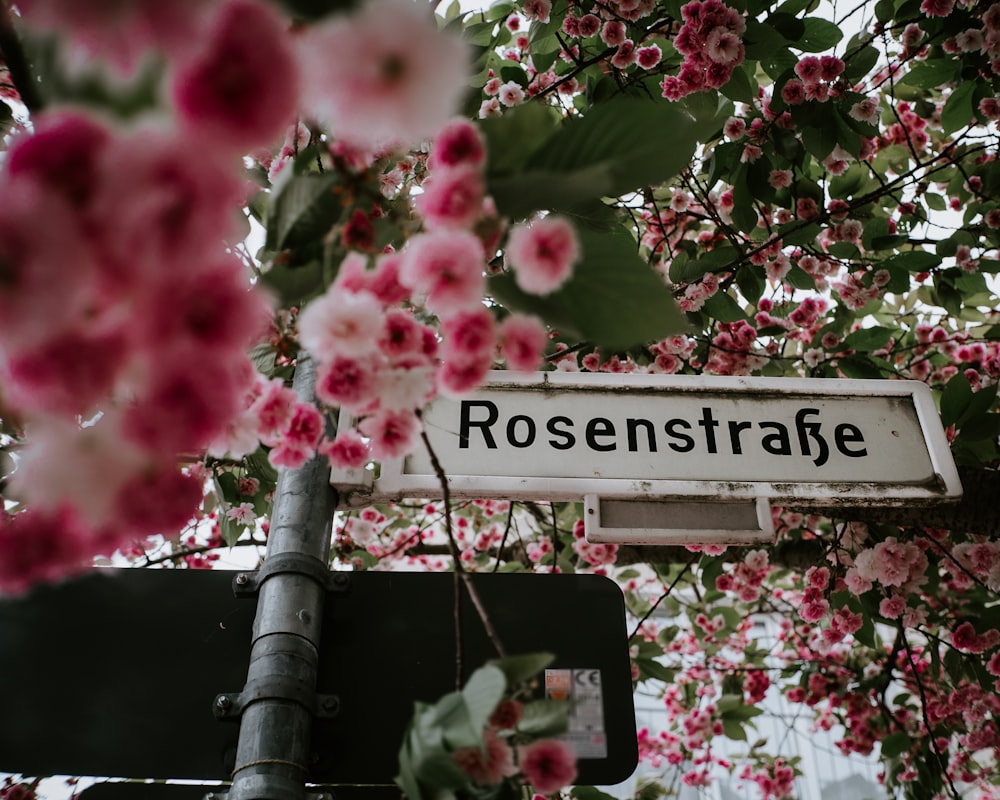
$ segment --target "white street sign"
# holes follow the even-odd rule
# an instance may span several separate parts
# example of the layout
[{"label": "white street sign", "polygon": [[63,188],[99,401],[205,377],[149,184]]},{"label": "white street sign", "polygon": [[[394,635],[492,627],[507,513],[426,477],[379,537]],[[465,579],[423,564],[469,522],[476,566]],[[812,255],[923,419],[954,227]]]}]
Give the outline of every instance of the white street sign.
[{"label": "white street sign", "polygon": [[[423,412],[426,432],[448,479],[451,496],[549,500],[626,499],[641,501],[669,498],[734,504],[761,518],[759,500],[817,506],[930,504],[961,497],[961,486],[928,386],[918,382],[615,374],[494,372],[483,388],[461,399],[438,398]],[[442,495],[429,454],[422,448],[404,459],[384,463],[371,491],[345,491],[344,503],[355,507],[379,500]]]}]

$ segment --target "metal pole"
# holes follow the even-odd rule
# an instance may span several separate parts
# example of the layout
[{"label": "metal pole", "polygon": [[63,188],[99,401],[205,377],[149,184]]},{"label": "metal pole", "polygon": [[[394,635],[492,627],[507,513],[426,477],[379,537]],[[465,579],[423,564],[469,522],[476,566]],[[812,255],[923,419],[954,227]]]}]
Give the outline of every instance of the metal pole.
[{"label": "metal pole", "polygon": [[[262,568],[254,580],[259,596],[246,686],[238,699],[242,712],[235,767],[228,800],[302,800],[306,797],[305,783],[310,762],[310,744],[313,715],[317,712],[316,684],[320,633],[327,586],[332,520],[337,494],[330,484],[328,464],[321,456],[296,469],[282,469],[278,478],[266,553]],[[301,401],[314,403],[315,364],[307,358],[299,358],[293,385]],[[250,582],[248,575],[237,576],[237,584]],[[217,705],[233,701],[220,694]]]}]

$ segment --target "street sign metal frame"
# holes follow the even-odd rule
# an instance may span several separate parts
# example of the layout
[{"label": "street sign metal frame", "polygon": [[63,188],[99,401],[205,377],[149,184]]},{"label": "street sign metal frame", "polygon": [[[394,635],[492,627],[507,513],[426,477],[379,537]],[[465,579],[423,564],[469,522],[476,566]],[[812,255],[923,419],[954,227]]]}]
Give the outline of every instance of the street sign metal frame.
[{"label": "street sign metal frame", "polygon": [[[918,432],[927,469],[919,479],[894,480],[890,470],[881,470],[873,480],[854,481],[841,468],[839,480],[824,480],[821,470],[801,470],[801,475],[778,480],[663,478],[656,475],[622,478],[606,475],[573,477],[491,474],[486,464],[481,471],[450,469],[447,454],[441,458],[451,497],[578,501],[589,495],[601,498],[635,499],[678,498],[731,501],[764,499],[770,503],[834,507],[841,505],[914,506],[956,501],[961,497],[961,483],[928,386],[917,381],[892,380],[813,379],[545,372],[531,373],[492,372],[482,389],[468,396],[481,403],[492,397],[540,396],[564,414],[567,405],[584,396],[602,396],[619,407],[637,397],[655,397],[657,403],[686,402],[707,397],[746,408],[748,403],[831,403],[841,410],[856,409],[858,413],[876,403],[885,404],[888,414],[902,408],[910,431],[882,430],[890,444],[919,449],[910,434]],[[342,507],[357,507],[409,497],[441,497],[440,480],[427,468],[416,474],[412,465],[427,458],[418,451],[413,456],[381,462],[377,479],[368,470],[334,471],[331,480],[340,489]],[[462,403],[441,397],[423,413],[430,441],[447,444],[458,437],[457,422],[449,428],[439,425],[434,409]],[[837,428],[844,428],[843,450],[860,449],[848,419]],[[525,449],[518,462],[527,472],[533,457]],[[568,454],[565,463],[567,473],[575,469],[574,458]],[[349,414],[341,417],[341,426],[351,424]]]}]

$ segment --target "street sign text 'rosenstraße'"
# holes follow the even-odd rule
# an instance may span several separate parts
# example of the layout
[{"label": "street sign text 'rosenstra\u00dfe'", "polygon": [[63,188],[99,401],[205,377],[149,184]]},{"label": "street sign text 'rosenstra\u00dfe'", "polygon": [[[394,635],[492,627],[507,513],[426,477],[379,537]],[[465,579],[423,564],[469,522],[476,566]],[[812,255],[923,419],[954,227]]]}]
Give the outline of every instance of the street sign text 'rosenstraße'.
[{"label": "street sign text 'rosenstra\u00dfe'", "polygon": [[[521,374],[497,371],[485,386],[464,398],[438,398],[423,412],[424,427],[449,483],[451,496],[549,500],[648,500],[672,498],[703,508],[707,502],[749,506],[762,516],[769,502],[828,507],[847,504],[920,505],[959,498],[961,485],[928,387],[920,382],[566,373]],[[383,464],[373,487],[354,493],[342,484],[348,505],[364,504],[376,499],[440,496],[440,483],[426,449],[420,448],[406,458]]]}]

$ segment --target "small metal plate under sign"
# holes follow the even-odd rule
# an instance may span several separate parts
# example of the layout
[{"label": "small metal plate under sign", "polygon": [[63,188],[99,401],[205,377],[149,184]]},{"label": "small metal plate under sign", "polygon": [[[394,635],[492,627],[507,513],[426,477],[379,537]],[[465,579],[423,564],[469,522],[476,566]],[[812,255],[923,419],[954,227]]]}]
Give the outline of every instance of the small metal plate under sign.
[{"label": "small metal plate under sign", "polygon": [[608,753],[604,718],[601,670],[589,669],[545,669],[546,698],[556,700],[565,700],[574,704],[569,719],[568,730],[560,738],[572,746],[578,758],[606,758]]},{"label": "small metal plate under sign", "polygon": [[770,506],[765,498],[728,501],[711,500],[701,501],[688,498],[630,499],[615,499],[589,494],[585,496],[585,535],[588,542],[662,545],[717,544],[722,545],[773,542],[775,535]]}]

